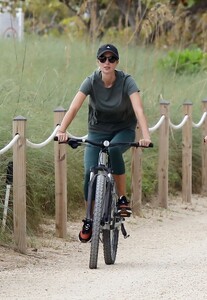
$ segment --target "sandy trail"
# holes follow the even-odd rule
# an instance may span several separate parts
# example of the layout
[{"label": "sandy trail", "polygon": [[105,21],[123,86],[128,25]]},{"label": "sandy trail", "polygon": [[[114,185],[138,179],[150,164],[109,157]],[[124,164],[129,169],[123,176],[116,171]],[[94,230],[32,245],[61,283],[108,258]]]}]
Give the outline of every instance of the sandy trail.
[{"label": "sandy trail", "polygon": [[45,226],[45,232],[43,237],[35,239],[34,243],[37,248],[37,252],[32,248],[28,249],[28,255],[21,255],[5,248],[0,248],[0,299],[48,299],[93,300],[97,299],[111,300],[126,299],[131,300],[144,299],[148,300],[171,299],[176,300],[207,299],[207,199],[195,196],[191,205],[183,205],[179,200],[170,202],[169,210],[154,210],[147,208],[143,209],[145,218],[131,218],[127,220],[126,225],[130,238],[124,239],[120,234],[120,240],[116,264],[111,266],[104,265],[101,245],[100,249],[98,270],[89,270],[88,265],[90,244],[82,244],[78,242],[76,237],[80,227],[80,223],[68,223],[68,230],[70,233],[71,241],[54,238],[54,226],[49,225]]}]

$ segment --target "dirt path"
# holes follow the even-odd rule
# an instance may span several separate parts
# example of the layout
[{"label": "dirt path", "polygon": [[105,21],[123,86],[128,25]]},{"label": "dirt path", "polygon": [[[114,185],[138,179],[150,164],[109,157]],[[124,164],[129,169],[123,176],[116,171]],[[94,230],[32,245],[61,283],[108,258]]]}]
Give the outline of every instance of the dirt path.
[{"label": "dirt path", "polygon": [[96,271],[88,269],[89,244],[79,244],[76,237],[81,224],[69,222],[68,227],[72,240],[64,241],[54,237],[54,226],[48,225],[44,227],[44,237],[33,240],[35,248],[30,248],[27,256],[18,254],[6,248],[0,248],[0,299],[15,299],[86,300],[113,300],[124,299],[132,300],[143,299],[150,300],[171,299],[176,300],[207,299],[207,199],[194,196],[193,205],[184,205],[178,202],[171,201],[168,210],[154,210],[147,208],[143,210],[145,218],[130,218],[125,225],[131,237],[125,240],[121,235],[116,264],[112,266],[104,265],[102,252],[100,250],[99,267]]}]

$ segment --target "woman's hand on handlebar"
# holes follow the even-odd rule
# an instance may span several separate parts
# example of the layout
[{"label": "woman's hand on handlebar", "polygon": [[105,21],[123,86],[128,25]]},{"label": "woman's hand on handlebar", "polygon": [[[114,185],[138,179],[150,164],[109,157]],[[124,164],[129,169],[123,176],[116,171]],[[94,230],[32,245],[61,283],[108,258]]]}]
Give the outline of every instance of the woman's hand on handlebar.
[{"label": "woman's hand on handlebar", "polygon": [[142,147],[149,147],[150,143],[151,145],[151,140],[149,139],[140,139],[139,141],[139,145]]},{"label": "woman's hand on handlebar", "polygon": [[60,130],[58,130],[56,134],[57,137],[59,142],[66,142],[67,141],[69,137],[67,133],[68,132],[64,132]]}]

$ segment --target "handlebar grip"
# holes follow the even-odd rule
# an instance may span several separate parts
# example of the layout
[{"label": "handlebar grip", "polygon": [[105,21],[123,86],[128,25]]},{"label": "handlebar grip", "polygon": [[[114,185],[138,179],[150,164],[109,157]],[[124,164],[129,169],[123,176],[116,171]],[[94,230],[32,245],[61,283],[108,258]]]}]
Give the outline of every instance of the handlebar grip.
[{"label": "handlebar grip", "polygon": [[[67,141],[59,142],[59,144],[69,144],[67,145],[71,146],[71,148],[75,149],[82,144],[81,143],[81,142],[75,139],[71,138],[72,139],[65,140]],[[58,141],[58,137],[56,135],[54,138],[54,141]]]},{"label": "handlebar grip", "polygon": [[[59,140],[59,144],[67,144],[68,142],[68,140],[64,141],[62,141],[60,142]],[[54,138],[54,141],[58,141],[58,137],[56,135]]]},{"label": "handlebar grip", "polygon": [[140,146],[138,147],[145,148],[150,148],[154,147],[153,143],[151,143],[147,146]]},{"label": "handlebar grip", "polygon": [[140,142],[134,142],[136,143],[132,143],[131,145],[137,148],[137,147],[144,148],[150,148],[154,147],[153,143],[151,143],[147,146],[142,146],[138,143]]}]

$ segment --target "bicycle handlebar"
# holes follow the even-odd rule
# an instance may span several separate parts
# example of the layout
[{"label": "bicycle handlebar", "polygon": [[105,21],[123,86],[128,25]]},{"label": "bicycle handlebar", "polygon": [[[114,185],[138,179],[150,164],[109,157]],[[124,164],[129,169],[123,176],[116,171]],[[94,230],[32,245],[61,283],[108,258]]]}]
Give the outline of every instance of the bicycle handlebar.
[{"label": "bicycle handlebar", "polygon": [[[92,141],[87,139],[79,138],[69,138],[69,139],[63,142],[58,142],[61,144],[67,144],[73,148],[74,149],[75,149],[82,144],[89,144],[102,148],[108,148],[118,146],[125,146],[134,147],[139,148],[137,147],[148,148],[152,148],[153,147],[153,143],[150,143],[149,146],[140,146],[139,142],[124,142],[110,143],[109,141],[97,142]],[[54,139],[54,141],[58,141],[58,137],[56,136]]]}]

